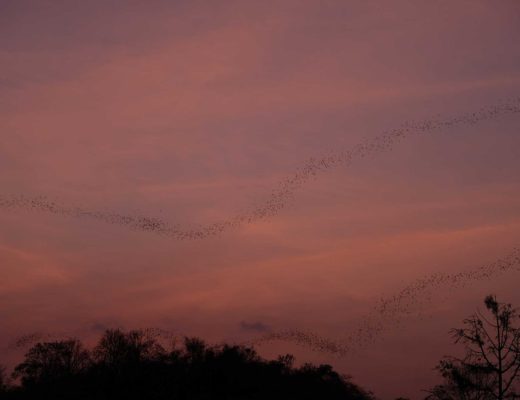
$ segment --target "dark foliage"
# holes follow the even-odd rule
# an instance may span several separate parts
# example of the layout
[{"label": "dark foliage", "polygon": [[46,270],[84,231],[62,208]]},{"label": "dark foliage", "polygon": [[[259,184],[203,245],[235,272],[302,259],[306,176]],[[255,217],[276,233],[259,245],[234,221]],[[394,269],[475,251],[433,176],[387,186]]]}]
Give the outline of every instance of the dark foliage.
[{"label": "dark foliage", "polygon": [[498,400],[511,399],[520,397],[515,386],[520,377],[520,329],[516,325],[518,321],[518,313],[510,304],[498,302],[494,295],[489,295],[483,300],[489,316],[478,312],[464,320],[464,327],[452,330],[455,342],[463,344],[465,348],[465,354],[463,358],[446,357],[438,364],[437,369],[443,378],[444,382],[429,390],[428,400]]},{"label": "dark foliage", "polygon": [[141,331],[123,332],[119,330],[107,330],[93,350],[89,351],[78,340],[68,340],[35,344],[27,353],[24,361],[15,368],[13,376],[20,384],[0,391],[0,399],[191,399],[195,400],[216,399],[263,399],[338,399],[367,400],[372,399],[372,395],[352,383],[348,378],[337,373],[328,365],[316,366],[309,364],[294,368],[294,359],[291,355],[282,356],[273,361],[264,360],[251,348],[230,345],[208,346],[200,339],[186,338],[182,346],[163,346],[154,338]]},{"label": "dark foliage", "polygon": [[8,390],[8,380],[7,376],[5,372],[5,368],[1,365],[0,366],[0,399],[4,398]]}]

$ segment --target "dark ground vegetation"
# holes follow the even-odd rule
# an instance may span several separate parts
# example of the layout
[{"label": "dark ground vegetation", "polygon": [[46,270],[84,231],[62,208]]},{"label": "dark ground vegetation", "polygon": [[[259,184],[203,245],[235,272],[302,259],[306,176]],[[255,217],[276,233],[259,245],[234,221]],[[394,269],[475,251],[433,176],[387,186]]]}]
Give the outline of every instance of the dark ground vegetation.
[{"label": "dark ground vegetation", "polygon": [[231,345],[209,346],[199,339],[187,337],[181,346],[163,346],[159,341],[142,331],[107,330],[94,348],[88,349],[76,339],[38,343],[28,350],[22,363],[16,366],[12,375],[13,380],[9,385],[6,372],[2,374],[0,399],[198,399],[341,399],[364,400],[372,399],[371,394],[351,382],[348,378],[336,372],[331,366],[306,364],[296,367],[292,355],[286,355],[270,361],[262,358],[252,348]]}]

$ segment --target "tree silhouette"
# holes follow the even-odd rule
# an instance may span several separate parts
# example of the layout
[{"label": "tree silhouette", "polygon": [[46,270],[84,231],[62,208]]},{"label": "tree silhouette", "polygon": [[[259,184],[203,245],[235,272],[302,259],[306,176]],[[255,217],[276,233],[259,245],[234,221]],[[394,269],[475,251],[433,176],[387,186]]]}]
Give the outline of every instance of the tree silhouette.
[{"label": "tree silhouette", "polygon": [[485,400],[489,399],[500,400],[520,397],[514,390],[514,384],[519,375],[520,365],[520,330],[515,325],[518,315],[515,309],[509,304],[499,303],[494,295],[489,295],[483,300],[489,315],[484,315],[479,311],[463,321],[465,327],[451,330],[456,343],[462,343],[465,347],[465,354],[463,358],[446,357],[436,366],[444,379],[444,383],[433,388],[430,392],[429,398],[443,400],[459,399],[468,400]]},{"label": "tree silhouette", "polygon": [[144,360],[153,358],[165,351],[153,338],[149,336],[143,331],[137,330],[132,330],[127,333],[117,330],[107,330],[100,340],[93,353],[96,360],[102,364],[114,367],[121,367],[126,365],[137,364]]},{"label": "tree silhouette", "polygon": [[25,357],[25,361],[16,367],[13,376],[16,378],[20,377],[24,385],[28,386],[46,384],[53,384],[57,381],[74,375],[80,372],[87,367],[90,362],[89,353],[77,339],[70,340],[40,343],[37,344],[29,350]]},{"label": "tree silhouette", "polygon": [[8,387],[8,383],[9,385],[7,374],[6,376],[6,371],[4,366],[0,365],[0,399],[4,398],[6,391],[7,393]]},{"label": "tree silhouette", "polygon": [[482,400],[493,399],[492,392],[494,383],[492,373],[489,369],[484,368],[480,365],[475,366],[464,362],[455,358],[447,357],[440,362],[436,369],[439,371],[444,379],[444,383],[433,388],[430,392],[429,399],[450,400]]},{"label": "tree silhouette", "polygon": [[237,400],[284,399],[329,399],[372,400],[373,396],[350,381],[350,378],[339,374],[329,365],[304,364],[300,367],[294,367],[294,356],[286,355],[270,361],[261,358],[253,348],[226,344],[211,347],[199,338],[185,338],[181,345],[174,341],[168,345],[161,345],[157,339],[143,331],[137,330],[126,332],[119,330],[107,330],[92,351],[86,350],[78,340],[67,340],[35,344],[27,353],[23,362],[16,367],[13,376],[19,379],[20,384],[7,390],[4,397],[9,400],[32,399],[72,399],[76,400],[119,399],[153,399],[204,400],[216,399]]}]

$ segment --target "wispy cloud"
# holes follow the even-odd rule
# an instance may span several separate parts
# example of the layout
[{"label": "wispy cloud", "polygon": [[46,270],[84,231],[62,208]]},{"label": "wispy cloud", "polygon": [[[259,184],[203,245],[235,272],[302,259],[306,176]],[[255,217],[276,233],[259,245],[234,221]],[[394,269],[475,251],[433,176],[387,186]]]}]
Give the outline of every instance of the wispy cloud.
[{"label": "wispy cloud", "polygon": [[245,331],[261,333],[269,332],[271,329],[269,326],[261,322],[251,322],[241,321],[240,324],[240,328]]}]

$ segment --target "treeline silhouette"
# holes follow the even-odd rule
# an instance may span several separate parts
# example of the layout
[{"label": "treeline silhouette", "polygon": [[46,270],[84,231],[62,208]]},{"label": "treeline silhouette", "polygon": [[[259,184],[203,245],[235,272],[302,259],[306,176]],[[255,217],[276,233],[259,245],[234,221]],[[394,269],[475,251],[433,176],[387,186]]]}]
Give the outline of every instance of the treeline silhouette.
[{"label": "treeline silhouette", "polygon": [[[181,344],[171,337],[168,344],[164,345],[157,334],[150,330],[134,330],[126,332],[117,329],[106,331],[91,350],[77,339],[70,339],[37,343],[28,350],[23,361],[15,367],[10,377],[0,368],[0,400],[49,399],[91,399],[184,399],[195,400],[218,399],[234,400],[285,399],[315,399],[376,400],[372,393],[351,382],[349,377],[339,374],[329,365],[304,364],[297,367],[293,356],[288,354],[271,361],[261,358],[252,347],[225,344],[212,346],[197,338],[185,338]],[[484,298],[485,314],[477,309],[476,313],[463,320],[463,326],[450,330],[455,342],[464,346],[463,357],[444,356],[436,367],[442,379],[440,383],[427,390],[425,400],[504,400],[520,398],[520,314],[511,304],[499,302],[494,294]]]},{"label": "treeline silhouette", "polygon": [[252,347],[223,344],[209,347],[202,339],[186,337],[180,345],[174,342],[165,346],[156,338],[141,330],[124,331],[118,330],[107,330],[93,348],[89,349],[78,339],[70,339],[37,343],[26,352],[23,362],[17,365],[9,378],[3,369],[0,373],[0,399],[230,399],[334,399],[373,400],[372,394],[351,382],[349,377],[339,374],[329,365],[304,364],[296,368],[293,355],[280,356],[275,360],[262,359]]}]

